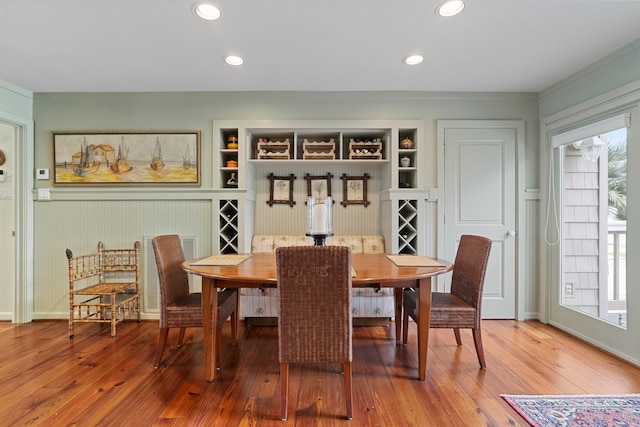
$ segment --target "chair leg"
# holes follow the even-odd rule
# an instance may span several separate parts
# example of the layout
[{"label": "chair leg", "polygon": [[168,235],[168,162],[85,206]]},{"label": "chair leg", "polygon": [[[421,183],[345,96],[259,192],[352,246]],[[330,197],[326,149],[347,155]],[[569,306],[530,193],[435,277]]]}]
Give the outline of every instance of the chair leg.
[{"label": "chair leg", "polygon": [[288,395],[288,384],[289,368],[289,364],[285,363],[281,363],[280,366],[281,388],[281,402],[280,406],[281,420],[283,421],[287,420]]},{"label": "chair leg", "polygon": [[157,347],[155,356],[154,365],[155,370],[160,366],[162,356],[167,339],[169,328],[161,328],[160,330]]},{"label": "chair leg", "polygon": [[344,383],[346,403],[347,415],[347,419],[351,420],[353,417],[353,406],[352,383],[352,373],[351,362],[343,362],[344,379]]},{"label": "chair leg", "polygon": [[486,369],[486,365],[483,348],[481,332],[480,328],[476,329],[472,329],[474,341],[475,346],[479,362],[481,369]]},{"label": "chair leg", "polygon": [[221,326],[217,326],[216,336],[216,340],[215,347],[216,345],[215,356],[216,360],[215,361],[216,370],[220,370],[221,369],[221,365],[220,361],[221,357],[220,354],[221,348],[221,344],[222,326],[220,325]]},{"label": "chair leg", "polygon": [[116,322],[118,318],[118,316],[116,310],[116,296],[114,292],[111,296],[111,323],[110,321],[111,327],[111,337],[114,338],[116,337]]},{"label": "chair leg", "polygon": [[178,343],[178,347],[181,347],[183,343],[184,338],[186,330],[186,328],[180,328],[179,332]]},{"label": "chair leg", "polygon": [[73,318],[74,320],[74,316],[73,307],[70,311],[69,324],[68,328],[69,332],[69,336],[70,338],[74,338],[74,323]]},{"label": "chair leg", "polygon": [[403,315],[402,326],[403,330],[402,335],[402,343],[406,345],[408,340],[408,336],[409,316],[407,310],[404,310]]},{"label": "chair leg", "polygon": [[461,331],[457,328],[455,328],[453,329],[457,345],[460,346],[462,345],[461,337],[460,332]]}]

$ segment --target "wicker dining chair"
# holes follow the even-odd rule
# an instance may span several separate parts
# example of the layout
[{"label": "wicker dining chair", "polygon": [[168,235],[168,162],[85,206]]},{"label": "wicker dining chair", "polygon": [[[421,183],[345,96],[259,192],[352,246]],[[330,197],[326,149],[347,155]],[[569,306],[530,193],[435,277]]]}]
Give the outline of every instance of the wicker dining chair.
[{"label": "wicker dining chair", "polygon": [[343,371],[347,418],[351,420],[353,413],[351,378],[352,344],[352,300],[351,251],[349,247],[329,246],[311,246],[307,247],[280,247],[276,249],[278,289],[278,338],[281,384],[281,420],[287,420],[289,363],[341,363]]},{"label": "wicker dining chair", "polygon": [[[468,235],[462,235],[460,240],[455,259],[451,283],[451,293],[432,292],[430,328],[453,328],[457,346],[462,345],[459,329],[471,329],[478,358],[481,369],[486,369],[486,365],[481,334],[481,308],[483,287],[491,246],[491,240],[482,236]],[[403,341],[406,345],[408,332],[408,317],[418,321],[418,300],[416,292],[410,288],[406,288],[403,294]]]},{"label": "wicker dining chair", "polygon": [[[178,348],[182,345],[186,329],[192,327],[203,327],[201,300],[201,293],[191,293],[189,290],[188,273],[182,269],[181,265],[185,260],[179,236],[175,235],[164,235],[156,237],[152,240],[157,266],[160,290],[160,319],[159,323],[160,331],[153,367],[158,368],[160,364],[170,328],[179,328]],[[218,293],[218,302],[217,311],[218,315],[216,349],[216,367],[220,367],[220,341],[222,327],[227,318],[231,317],[231,323],[233,342],[237,341],[238,335],[238,293],[236,289],[226,289]]]}]

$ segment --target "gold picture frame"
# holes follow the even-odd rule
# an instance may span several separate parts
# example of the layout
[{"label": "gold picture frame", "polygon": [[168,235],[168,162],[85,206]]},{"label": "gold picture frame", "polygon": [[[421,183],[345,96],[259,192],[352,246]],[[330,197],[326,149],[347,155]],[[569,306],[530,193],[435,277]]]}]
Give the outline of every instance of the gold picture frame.
[{"label": "gold picture frame", "polygon": [[349,205],[364,205],[366,208],[370,203],[367,197],[367,182],[370,177],[367,173],[361,176],[350,176],[343,174],[341,178],[343,182],[343,200],[341,203],[345,208]]},{"label": "gold picture frame", "polygon": [[172,131],[53,131],[53,185],[64,186],[170,185],[200,185],[201,173],[200,130]]}]

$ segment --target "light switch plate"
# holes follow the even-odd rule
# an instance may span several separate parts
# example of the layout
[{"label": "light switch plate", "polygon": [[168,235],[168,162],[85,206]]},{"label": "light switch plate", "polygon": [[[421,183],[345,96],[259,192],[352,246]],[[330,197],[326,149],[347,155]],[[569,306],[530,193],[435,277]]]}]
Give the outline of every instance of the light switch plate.
[{"label": "light switch plate", "polygon": [[45,169],[36,169],[36,179],[39,180],[48,180],[49,178],[49,169],[47,168],[43,168]]}]

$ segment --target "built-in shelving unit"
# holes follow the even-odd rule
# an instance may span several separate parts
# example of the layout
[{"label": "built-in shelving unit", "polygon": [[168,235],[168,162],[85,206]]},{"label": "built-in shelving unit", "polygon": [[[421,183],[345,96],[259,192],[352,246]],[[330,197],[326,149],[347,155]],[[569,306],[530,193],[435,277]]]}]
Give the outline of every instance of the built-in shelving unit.
[{"label": "built-in shelving unit", "polygon": [[[374,128],[368,129],[290,129],[246,129],[246,141],[249,145],[250,156],[247,160],[253,163],[261,161],[281,160],[300,161],[325,160],[348,161],[377,160],[386,163],[388,158],[387,149],[391,139],[390,130]],[[279,153],[286,151],[287,155],[265,156],[265,152]],[[273,147],[265,147],[264,143],[276,145]],[[359,152],[355,156],[355,150]]]},{"label": "built-in shelving unit", "polygon": [[399,140],[397,152],[398,160],[398,188],[418,188],[418,160],[419,160],[417,147],[418,137],[418,129],[408,129],[404,128],[399,130]]},{"label": "built-in shelving unit", "polygon": [[[217,230],[219,253],[250,252],[250,235],[256,207],[255,202],[247,203],[247,194],[255,190],[256,182],[276,169],[282,174],[289,174],[288,168],[301,168],[313,175],[326,175],[332,169],[355,168],[358,174],[366,173],[378,181],[375,186],[389,196],[366,209],[381,209],[382,232],[389,243],[388,252],[420,254],[422,233],[420,215],[423,204],[419,201],[427,198],[425,191],[421,189],[421,178],[424,173],[422,120],[381,120],[233,121],[214,121],[213,130],[216,161],[220,168],[214,175],[214,186],[222,192],[217,206],[219,218]],[[230,139],[238,144],[229,146]],[[334,191],[334,196],[338,197],[339,191]],[[228,190],[229,197],[223,197]],[[262,203],[258,209],[264,209]]]},{"label": "built-in shelving unit", "polygon": [[225,129],[220,129],[219,157],[219,161],[215,163],[220,165],[220,179],[221,187],[226,188],[237,188],[240,169],[240,165],[238,137],[238,129],[229,128]]}]

